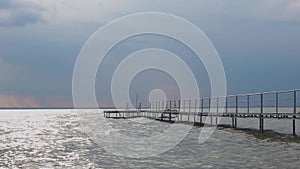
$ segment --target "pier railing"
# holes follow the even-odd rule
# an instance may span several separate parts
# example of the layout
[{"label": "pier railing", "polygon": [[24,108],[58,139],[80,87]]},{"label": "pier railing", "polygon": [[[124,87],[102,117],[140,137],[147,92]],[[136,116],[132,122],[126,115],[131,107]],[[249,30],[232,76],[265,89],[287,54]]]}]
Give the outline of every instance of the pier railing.
[{"label": "pier railing", "polygon": [[165,121],[176,122],[174,121],[183,122],[192,122],[190,117],[193,117],[193,123],[204,124],[202,117],[210,119],[212,126],[213,124],[213,118],[216,119],[215,124],[218,125],[218,118],[221,117],[231,118],[233,128],[237,127],[237,118],[247,118],[258,119],[259,129],[264,132],[264,119],[290,119],[292,122],[292,129],[293,135],[296,135],[296,120],[300,120],[300,89],[296,89],[294,90],[287,90],[267,92],[246,94],[228,95],[229,96],[209,97],[192,99],[182,100],[164,100],[152,102],[149,109],[120,110],[108,111],[104,111],[104,116],[108,118],[115,118],[145,117]]},{"label": "pier railing", "polygon": [[299,98],[300,89],[296,89],[294,90],[289,90],[266,92],[261,93],[241,94],[224,96],[200,98],[183,100],[164,100],[152,102],[150,105],[150,110],[156,111],[169,109],[172,110],[176,110],[183,113],[196,113],[203,112],[223,113],[268,113],[277,114],[288,113],[299,113],[300,97]]},{"label": "pier railing", "polygon": [[241,94],[224,96],[200,98],[184,100],[165,100],[152,102],[150,107],[150,111],[158,111],[171,110],[178,111],[180,115],[187,115],[189,119],[189,115],[200,116],[223,116],[232,117],[232,126],[236,128],[237,122],[237,118],[242,117],[254,117],[259,118],[259,127],[263,132],[264,126],[264,118],[279,118],[292,119],[292,125],[294,136],[296,133],[296,122],[295,120],[300,118],[299,106],[300,100],[300,89],[296,89],[294,90],[287,90],[267,92],[257,93]]}]

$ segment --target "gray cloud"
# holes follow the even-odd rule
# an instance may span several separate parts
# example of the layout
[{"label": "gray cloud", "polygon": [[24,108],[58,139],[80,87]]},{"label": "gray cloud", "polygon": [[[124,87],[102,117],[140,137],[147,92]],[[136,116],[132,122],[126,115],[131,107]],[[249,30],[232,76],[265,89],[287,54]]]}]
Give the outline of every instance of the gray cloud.
[{"label": "gray cloud", "polygon": [[0,3],[0,9],[6,9],[10,8],[14,6],[13,3],[13,1],[9,0],[1,0]]},{"label": "gray cloud", "polygon": [[0,26],[5,27],[24,26],[29,24],[33,24],[43,22],[45,21],[43,17],[42,12],[46,10],[39,6],[35,4],[28,2],[23,2],[12,0],[1,0],[0,3],[0,15],[1,13],[0,20]]}]

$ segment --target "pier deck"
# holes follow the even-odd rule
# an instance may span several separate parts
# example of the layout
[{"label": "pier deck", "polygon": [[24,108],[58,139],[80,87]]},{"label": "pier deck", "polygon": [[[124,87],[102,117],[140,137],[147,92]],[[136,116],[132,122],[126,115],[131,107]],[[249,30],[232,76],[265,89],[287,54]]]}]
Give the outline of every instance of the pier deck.
[{"label": "pier deck", "polygon": [[162,121],[177,122],[183,122],[182,116],[186,116],[188,122],[195,122],[203,124],[203,117],[216,118],[216,126],[218,117],[227,118],[231,118],[231,126],[236,129],[239,118],[248,118],[257,119],[259,123],[259,130],[263,132],[264,130],[264,119],[289,119],[292,123],[292,132],[296,137],[296,121],[300,120],[300,99],[299,95],[300,89],[296,89],[294,90],[290,90],[270,92],[247,94],[232,95],[226,96],[201,98],[192,100],[171,100],[152,102],[149,108],[141,110],[133,109],[135,110],[122,110],[104,111],[104,116],[107,118],[122,118],[145,117]]}]

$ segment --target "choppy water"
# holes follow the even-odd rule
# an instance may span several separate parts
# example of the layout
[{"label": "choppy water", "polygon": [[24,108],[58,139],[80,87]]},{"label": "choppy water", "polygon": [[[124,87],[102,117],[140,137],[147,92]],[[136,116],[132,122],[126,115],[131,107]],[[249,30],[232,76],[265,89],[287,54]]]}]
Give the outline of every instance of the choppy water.
[{"label": "choppy water", "polygon": [[[170,150],[157,156],[143,159],[137,159],[115,156],[104,150],[92,141],[82,130],[75,111],[73,110],[0,110],[0,168],[146,168],[242,168],[299,168],[300,164],[300,145],[299,141],[291,141],[288,139],[266,138],[262,139],[243,131],[228,129],[222,129],[216,130],[210,139],[202,145],[198,144],[198,139],[200,128],[194,127],[184,140]],[[169,127],[170,123],[164,123],[156,121],[149,123],[142,128],[139,125],[135,126],[133,121],[128,121],[125,119],[108,119],[116,128],[124,133],[146,135],[152,132],[160,132],[161,129]],[[95,117],[91,116],[86,117],[94,120],[102,116],[94,113]]]}]

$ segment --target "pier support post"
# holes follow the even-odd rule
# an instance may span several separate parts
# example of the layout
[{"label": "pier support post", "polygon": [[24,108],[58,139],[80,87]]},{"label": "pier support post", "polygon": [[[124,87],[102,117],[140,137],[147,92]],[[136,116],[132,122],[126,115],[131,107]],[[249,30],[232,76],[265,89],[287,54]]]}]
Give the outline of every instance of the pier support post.
[{"label": "pier support post", "polygon": [[260,118],[259,117],[260,124],[259,128],[260,126],[260,131],[263,132],[264,130],[264,126],[263,111],[263,106],[264,106],[263,102],[264,96],[263,98],[264,94],[262,93],[260,97],[261,103]]},{"label": "pier support post", "polygon": [[279,94],[280,93],[276,92],[276,97],[275,95],[276,99],[275,97],[276,101],[276,110],[277,118],[279,118]]},{"label": "pier support post", "polygon": [[202,123],[202,112],[200,115],[200,126]]},{"label": "pier support post", "polygon": [[234,128],[238,127],[237,126],[237,120],[238,108],[239,104],[238,106],[238,96],[236,96],[236,114],[234,120]]},{"label": "pier support post", "polygon": [[[293,98],[294,102],[294,104],[293,102],[294,108],[293,107],[294,111],[293,111],[294,115],[297,113],[297,91],[295,90],[293,94],[294,96],[293,95],[294,99]],[[296,136],[296,119],[295,121],[296,116],[294,116],[293,117],[293,135]]]},{"label": "pier support post", "polygon": [[250,111],[250,95],[247,95],[247,112],[249,115]]},{"label": "pier support post", "polygon": [[201,113],[205,112],[204,111],[204,101],[205,100],[201,99]]}]

